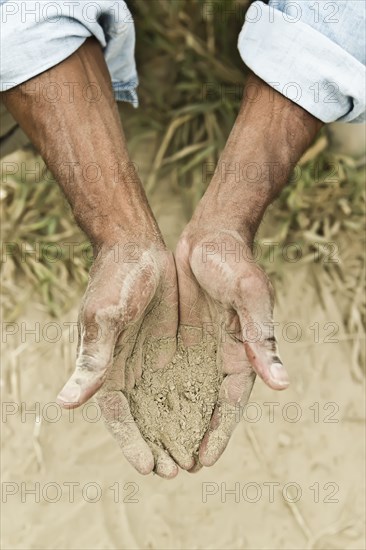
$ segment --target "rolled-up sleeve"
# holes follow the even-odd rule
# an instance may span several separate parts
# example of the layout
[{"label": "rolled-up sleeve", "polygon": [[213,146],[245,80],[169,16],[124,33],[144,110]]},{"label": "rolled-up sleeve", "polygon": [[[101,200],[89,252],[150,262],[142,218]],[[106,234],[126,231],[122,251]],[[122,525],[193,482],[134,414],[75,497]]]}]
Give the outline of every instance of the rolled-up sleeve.
[{"label": "rolled-up sleeve", "polygon": [[306,0],[270,0],[268,4],[261,1],[254,2],[247,11],[245,23],[239,36],[238,45],[240,54],[244,62],[251,70],[272,87],[299,105],[325,123],[336,121],[351,122],[364,122],[366,112],[365,83],[366,79],[365,62],[366,49],[365,42],[365,2],[361,0],[310,1]]},{"label": "rolled-up sleeve", "polygon": [[110,74],[116,99],[130,102],[136,107],[138,103],[136,89],[138,82],[134,56],[135,42],[134,22],[126,4],[123,0],[100,0],[89,2],[82,0],[36,0],[0,0],[1,28],[1,82],[0,91],[8,90],[34,77],[61,62],[75,52],[88,37],[94,36],[101,45]]}]

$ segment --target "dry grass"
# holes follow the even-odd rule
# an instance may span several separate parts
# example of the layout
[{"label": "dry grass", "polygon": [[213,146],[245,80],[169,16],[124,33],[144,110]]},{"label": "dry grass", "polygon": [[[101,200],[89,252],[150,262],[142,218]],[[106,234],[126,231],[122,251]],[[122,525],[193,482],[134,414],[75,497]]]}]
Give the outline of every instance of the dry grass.
[{"label": "dry grass", "polygon": [[[71,288],[86,284],[90,254],[82,253],[91,246],[73,221],[70,210],[61,192],[49,173],[36,182],[30,177],[9,176],[6,171],[8,163],[16,161],[19,166],[23,165],[28,175],[36,167],[40,167],[43,175],[44,164],[41,158],[28,151],[21,151],[5,158],[2,164],[1,206],[2,214],[1,232],[2,242],[2,299],[8,322],[12,321],[20,312],[31,293],[34,293],[51,314],[56,316],[71,304]],[[29,289],[25,294],[20,293],[22,288]]]},{"label": "dry grass", "polygon": [[[133,0],[132,5],[137,31],[137,58],[141,84],[139,89],[141,108],[128,117],[126,124],[130,148],[138,153],[140,143],[149,135],[157,144],[155,158],[151,172],[145,184],[149,194],[153,191],[161,177],[168,174],[173,184],[178,186],[187,211],[191,213],[206,188],[202,175],[203,163],[215,163],[224,145],[239,106],[246,71],[235,46],[248,1],[218,0],[214,2],[203,2],[196,0],[152,0],[148,2]],[[350,324],[359,331],[359,321],[364,319],[362,275],[364,271],[362,234],[364,226],[365,202],[364,182],[365,168],[351,158],[332,154],[328,149],[327,139],[324,132],[301,160],[295,177],[268,212],[259,237],[259,243],[297,243],[301,248],[301,262],[318,265],[318,274],[328,278],[346,301]],[[3,265],[3,299],[7,316],[13,319],[22,307],[18,285],[30,290],[24,297],[25,302],[30,292],[35,292],[46,309],[57,316],[71,304],[73,292],[86,283],[90,261],[89,244],[74,223],[64,199],[51,177],[43,177],[36,184],[21,177],[5,176],[3,170],[1,196],[3,212],[2,236],[8,254]],[[272,276],[281,277],[283,258],[280,245],[274,248],[274,258],[270,258],[265,246],[260,260]],[[15,156],[29,169],[42,161],[28,150]],[[327,262],[334,250],[328,244],[336,243],[335,255],[339,262]]]}]

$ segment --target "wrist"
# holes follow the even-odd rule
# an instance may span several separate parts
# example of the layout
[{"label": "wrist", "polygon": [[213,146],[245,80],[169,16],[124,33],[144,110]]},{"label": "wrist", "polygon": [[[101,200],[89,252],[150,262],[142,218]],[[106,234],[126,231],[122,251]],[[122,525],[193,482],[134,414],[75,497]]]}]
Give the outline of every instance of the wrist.
[{"label": "wrist", "polygon": [[292,171],[302,154],[311,143],[322,125],[320,121],[252,75],[248,80],[247,86],[257,87],[256,101],[248,101],[244,98],[236,121],[209,186],[197,208],[192,221],[205,227],[220,228],[237,231],[249,241],[253,239],[267,207],[276,198],[287,182]]},{"label": "wrist", "polygon": [[166,248],[163,238],[157,226],[150,220],[143,220],[141,216],[134,218],[134,224],[130,223],[126,218],[121,223],[121,219],[115,223],[108,223],[106,228],[94,227],[91,233],[86,233],[92,245],[95,255],[101,250],[107,251],[116,247],[120,248],[122,246],[131,256],[136,257],[140,255],[141,251],[150,250],[165,250]]},{"label": "wrist", "polygon": [[100,180],[96,188],[92,188],[81,178],[74,177],[73,190],[81,189],[81,193],[75,192],[70,196],[69,200],[75,219],[90,240],[94,247],[112,246],[116,243],[127,242],[133,240],[143,243],[153,243],[160,247],[163,239],[146,197],[141,183],[136,173],[121,174],[118,179],[111,179],[107,169],[102,169]]},{"label": "wrist", "polygon": [[277,150],[267,150],[263,145],[263,140],[259,137],[258,142],[249,147],[238,155],[225,152],[220,159],[214,175],[206,192],[198,205],[191,222],[197,225],[214,229],[223,229],[237,232],[248,241],[253,239],[266,209],[278,194],[288,179],[293,167],[288,160],[284,158],[284,151],[282,151],[282,160]]}]

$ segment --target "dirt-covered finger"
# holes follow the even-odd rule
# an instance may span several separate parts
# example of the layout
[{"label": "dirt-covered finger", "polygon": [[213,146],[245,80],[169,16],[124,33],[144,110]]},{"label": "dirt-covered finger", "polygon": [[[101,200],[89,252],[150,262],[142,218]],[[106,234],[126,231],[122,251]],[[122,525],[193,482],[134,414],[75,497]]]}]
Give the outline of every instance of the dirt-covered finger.
[{"label": "dirt-covered finger", "polygon": [[125,457],[138,472],[144,475],[148,474],[152,472],[155,464],[153,455],[149,446],[143,438],[131,414],[127,399],[122,392],[118,391],[114,392],[102,392],[96,399],[100,406],[106,426],[116,440],[119,444]]},{"label": "dirt-covered finger", "polygon": [[216,405],[211,419],[209,428],[206,433],[200,446],[199,457],[200,463],[204,466],[211,466],[217,461],[224,451],[234,430],[241,420],[243,413],[243,408],[246,404],[249,398],[255,379],[255,375],[253,371],[248,370],[238,374],[233,374],[226,376],[221,385],[218,401]]}]

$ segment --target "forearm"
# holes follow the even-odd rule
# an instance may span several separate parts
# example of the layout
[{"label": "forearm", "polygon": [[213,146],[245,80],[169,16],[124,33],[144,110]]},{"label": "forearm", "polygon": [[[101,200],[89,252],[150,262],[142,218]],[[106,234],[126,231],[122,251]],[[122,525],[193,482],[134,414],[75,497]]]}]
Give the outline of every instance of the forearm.
[{"label": "forearm", "polygon": [[[3,94],[5,104],[37,148],[63,190],[72,208],[76,220],[95,246],[114,244],[126,235],[147,240],[160,241],[161,237],[135,169],[129,158],[121,125],[111,86],[110,78],[99,43],[89,38],[77,52],[63,62],[28,82]],[[50,89],[50,83],[55,84],[56,90],[66,90],[65,83],[71,83],[70,93],[62,93],[58,101],[50,101],[44,91]]]},{"label": "forearm", "polygon": [[[266,209],[286,184],[292,170],[302,154],[310,144],[323,124],[304,110],[271,88],[253,74],[248,80],[241,107],[237,118],[210,184],[196,211],[192,221],[203,227],[219,227],[237,231],[251,241],[254,237]],[[254,96],[255,100],[247,99]]]}]

